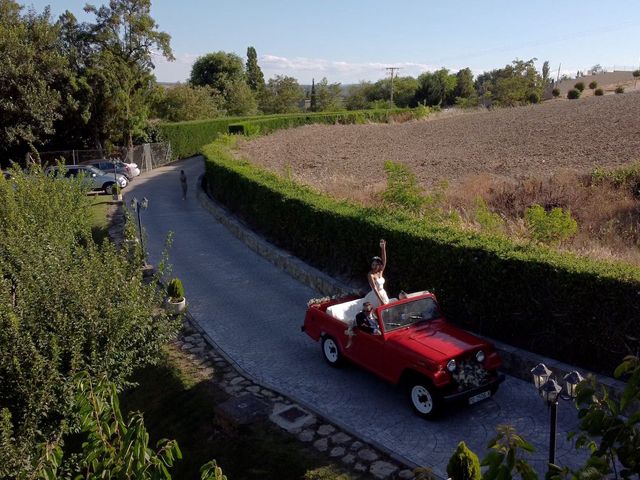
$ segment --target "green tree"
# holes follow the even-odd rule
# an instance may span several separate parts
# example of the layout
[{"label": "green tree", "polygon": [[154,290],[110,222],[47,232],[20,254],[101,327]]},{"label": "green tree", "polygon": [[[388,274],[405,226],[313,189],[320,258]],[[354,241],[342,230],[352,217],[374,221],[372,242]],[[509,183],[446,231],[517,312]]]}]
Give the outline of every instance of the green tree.
[{"label": "green tree", "polygon": [[251,46],[247,50],[246,75],[248,85],[254,93],[262,92],[265,86],[265,82],[263,72],[258,64],[257,55],[255,48]]},{"label": "green tree", "polygon": [[317,98],[315,84],[315,79],[312,79],[312,83],[310,95],[310,111],[314,112],[318,110],[317,103]]},{"label": "green tree", "polygon": [[265,112],[270,114],[281,113],[294,113],[300,110],[299,104],[304,98],[304,91],[295,78],[287,76],[282,76],[278,75],[268,81],[265,92],[265,103],[263,108]]},{"label": "green tree", "polygon": [[447,69],[443,68],[434,72],[425,72],[418,77],[418,81],[420,85],[416,95],[416,99],[418,103],[424,103],[429,106],[446,105],[452,105],[455,101],[455,91],[457,83],[457,76],[449,73]]},{"label": "green tree", "polygon": [[227,115],[252,115],[256,113],[257,109],[257,100],[252,91],[246,83],[246,82],[239,80],[235,80],[227,84],[224,99],[224,108],[226,111]]},{"label": "green tree", "polygon": [[362,81],[360,83],[348,86],[346,97],[344,102],[347,109],[350,110],[360,110],[370,108],[369,101],[370,92],[372,89],[372,82]]},{"label": "green tree", "polygon": [[402,108],[413,107],[417,106],[416,97],[416,93],[420,86],[418,80],[410,76],[405,76],[403,77],[396,77],[394,80],[394,104],[398,107]]},{"label": "green tree", "polygon": [[551,82],[550,81],[550,70],[549,61],[545,61],[543,64],[542,69],[542,81],[544,85],[546,85]]},{"label": "green tree", "polygon": [[159,94],[155,100],[153,106],[153,111],[156,117],[169,121],[175,122],[213,118],[219,115],[222,108],[222,99],[219,95],[215,94],[211,88],[207,86],[202,86],[179,85],[166,89],[162,87],[158,87]]},{"label": "green tree", "polygon": [[218,93],[225,97],[229,87],[236,82],[245,82],[246,78],[242,60],[238,55],[221,51],[210,53],[198,58],[193,64],[190,77],[190,83],[195,86],[203,86],[207,85],[211,87]]},{"label": "green tree", "polygon": [[513,106],[531,103],[532,99],[541,99],[544,88],[542,77],[537,71],[534,63],[536,58],[526,61],[514,60],[511,65],[507,65],[503,68],[484,73],[478,76],[476,83],[476,88],[489,97],[493,103],[499,106]]},{"label": "green tree", "polygon": [[60,110],[64,99],[54,85],[68,83],[68,63],[60,48],[59,27],[51,25],[48,7],[42,14],[38,14],[33,10],[29,10],[25,15],[21,15],[21,7],[12,0],[0,0],[0,101],[0,151],[4,155],[15,154],[14,159],[18,160],[19,154],[27,150],[33,151],[55,132],[53,123],[61,117]]},{"label": "green tree", "polygon": [[311,101],[313,105],[314,90],[315,88],[316,105],[315,110],[312,107],[312,111],[336,111],[342,108],[342,99],[340,83],[329,83],[325,76],[317,85],[312,84]]},{"label": "green tree", "polygon": [[460,442],[457,447],[456,450],[450,459],[447,466],[447,473],[452,480],[480,480],[481,476],[480,463],[478,457],[466,446],[465,442]]},{"label": "green tree", "polygon": [[473,74],[470,68],[465,68],[458,71],[456,75],[456,84],[454,92],[454,96],[457,100],[457,98],[471,98],[476,94],[474,85]]},{"label": "green tree", "polygon": [[154,67],[153,56],[157,51],[170,61],[174,59],[170,44],[170,36],[166,33],[157,30],[158,26],[150,14],[151,0],[112,0],[108,6],[97,7],[90,5],[85,6],[85,12],[95,14],[95,23],[83,25],[90,43],[98,52],[90,57],[90,69],[97,73],[96,77],[88,73],[90,78],[99,78],[98,82],[107,81],[109,87],[115,94],[108,99],[116,106],[110,105],[116,115],[104,120],[116,122],[122,134],[122,139],[127,145],[132,146],[134,136],[141,134],[146,124],[148,112],[148,98],[153,88],[153,79],[151,73]]}]

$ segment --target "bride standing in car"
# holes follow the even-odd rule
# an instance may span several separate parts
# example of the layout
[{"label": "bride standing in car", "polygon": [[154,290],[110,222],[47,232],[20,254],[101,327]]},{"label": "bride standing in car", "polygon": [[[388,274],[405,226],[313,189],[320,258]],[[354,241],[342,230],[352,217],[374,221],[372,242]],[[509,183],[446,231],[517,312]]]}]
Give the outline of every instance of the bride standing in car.
[{"label": "bride standing in car", "polygon": [[380,305],[388,303],[389,299],[384,287],[385,280],[383,276],[384,270],[386,266],[386,243],[384,239],[380,239],[381,256],[374,256],[371,261],[371,268],[368,274],[368,282],[371,287],[371,291],[365,296],[364,301],[369,302],[376,307]]}]

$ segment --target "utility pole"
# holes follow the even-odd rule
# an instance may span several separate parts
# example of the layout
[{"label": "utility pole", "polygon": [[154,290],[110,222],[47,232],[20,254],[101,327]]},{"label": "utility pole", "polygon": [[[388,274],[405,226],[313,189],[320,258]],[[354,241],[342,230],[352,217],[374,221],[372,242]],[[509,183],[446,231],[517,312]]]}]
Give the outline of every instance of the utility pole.
[{"label": "utility pole", "polygon": [[390,72],[391,76],[390,100],[389,108],[393,108],[393,90],[394,72],[400,69],[399,67],[386,67],[386,70]]},{"label": "utility pole", "polygon": [[556,87],[559,81],[560,71],[561,67],[561,63],[560,62],[558,69],[556,81]]}]

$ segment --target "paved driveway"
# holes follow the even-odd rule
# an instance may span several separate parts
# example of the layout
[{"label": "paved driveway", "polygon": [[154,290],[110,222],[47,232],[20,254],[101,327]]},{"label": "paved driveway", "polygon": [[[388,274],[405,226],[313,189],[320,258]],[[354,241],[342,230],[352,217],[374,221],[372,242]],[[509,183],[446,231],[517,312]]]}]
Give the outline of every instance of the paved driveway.
[{"label": "paved driveway", "polygon": [[[402,392],[354,366],[334,370],[325,364],[318,345],[300,332],[308,298],[319,296],[318,292],[298,282],[249,249],[232,235],[199,205],[195,197],[196,179],[203,171],[203,161],[197,157],[139,176],[124,192],[128,202],[133,196],[149,198],[149,209],[142,212],[142,222],[148,236],[147,244],[151,262],[158,263],[167,232],[175,232],[170,255],[173,271],[184,283],[191,313],[224,352],[255,380],[309,407],[347,431],[410,462],[434,468],[435,474],[444,475],[447,462],[459,441],[463,440],[482,458],[487,443],[494,435],[497,424],[510,424],[537,448],[531,460],[539,472],[544,472],[548,450],[549,420],[547,410],[529,383],[508,376],[495,397],[430,423],[414,415]],[[572,405],[566,403],[559,406],[557,462],[564,466],[580,463],[575,451],[566,441],[566,432],[576,428],[576,412]],[[189,180],[189,191],[186,201],[181,200],[179,170],[184,168]],[[393,245],[389,245],[389,261],[393,262]]]}]

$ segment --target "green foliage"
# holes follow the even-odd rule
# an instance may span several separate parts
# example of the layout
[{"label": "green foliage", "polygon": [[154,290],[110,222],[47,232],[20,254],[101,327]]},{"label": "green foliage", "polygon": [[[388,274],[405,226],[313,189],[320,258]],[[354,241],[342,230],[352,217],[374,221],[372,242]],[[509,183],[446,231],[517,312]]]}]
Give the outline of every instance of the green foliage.
[{"label": "green foliage", "polygon": [[265,82],[263,72],[258,64],[257,53],[254,47],[250,46],[247,50],[246,75],[248,85],[252,91],[257,93],[263,91],[265,87]]},{"label": "green foliage", "polygon": [[527,61],[518,60],[514,60],[511,65],[507,65],[503,68],[484,73],[478,76],[476,80],[476,85],[478,90],[481,95],[489,94],[493,104],[500,106],[513,106],[526,104],[530,102],[532,95],[537,94],[537,98],[541,98],[545,85],[543,79],[536,69],[534,63],[536,59],[532,59]]},{"label": "green foliage", "polygon": [[222,108],[223,99],[208,86],[202,86],[178,85],[167,89],[161,89],[153,107],[156,117],[166,121],[174,122],[209,119],[219,115]]},{"label": "green foliage", "polygon": [[536,92],[531,92],[529,95],[528,99],[529,103],[534,104],[540,103],[541,99],[540,93]]},{"label": "green foliage", "polygon": [[[335,83],[329,84],[325,76],[319,83],[314,85],[315,89],[315,109],[311,108],[312,111],[319,111],[324,112],[341,110],[342,106],[341,91],[340,83]],[[313,107],[313,91],[311,101]]]},{"label": "green foliage", "polygon": [[466,99],[476,96],[474,84],[473,74],[470,68],[465,68],[458,71],[456,75],[456,86],[454,91],[454,95],[457,100],[459,98]]},{"label": "green foliage", "polygon": [[220,51],[211,53],[199,57],[193,64],[190,76],[190,83],[195,86],[209,86],[217,93],[225,97],[228,87],[235,82],[245,82],[245,74],[242,59],[236,54]]},{"label": "green foliage", "polygon": [[253,93],[245,81],[238,80],[227,83],[224,99],[224,109],[226,114],[231,116],[242,115],[255,115],[257,111],[257,101]]},{"label": "green foliage", "polygon": [[531,466],[527,462],[525,458],[526,454],[534,451],[533,446],[527,442],[519,435],[511,425],[499,425],[496,429],[498,433],[496,437],[489,442],[488,447],[490,450],[482,461],[481,465],[488,467],[482,476],[483,480],[511,480],[517,474],[517,478],[524,480],[537,480],[538,476]]},{"label": "green foliage", "polygon": [[[155,362],[160,346],[175,335],[179,325],[156,308],[163,300],[155,286],[142,283],[140,247],[134,242],[127,242],[121,252],[108,242],[97,245],[92,240],[89,210],[91,202],[81,181],[56,180],[35,169],[27,175],[16,169],[12,182],[0,180],[0,272],[0,394],[3,411],[0,426],[0,439],[11,444],[12,448],[0,449],[0,469],[9,468],[7,475],[29,468],[27,464],[39,442],[59,436],[70,420],[72,377],[83,369],[93,375],[106,374],[121,388],[135,367]],[[132,239],[133,222],[127,222],[127,237]]]},{"label": "green foliage", "polygon": [[580,92],[584,91],[585,87],[585,86],[584,82],[580,81],[580,82],[575,83],[574,87],[575,89],[580,91]]},{"label": "green foliage", "polygon": [[382,198],[385,205],[394,209],[405,210],[415,214],[419,213],[424,203],[421,187],[418,184],[415,174],[411,172],[407,165],[402,163],[397,163],[387,160],[384,165],[384,169],[387,176],[387,188],[382,194]]},{"label": "green foliage", "polygon": [[640,69],[636,70],[635,69],[632,73],[633,77],[637,79],[638,78],[640,77]]},{"label": "green foliage", "polygon": [[[609,263],[557,252],[538,244],[516,244],[500,236],[487,236],[424,220],[402,212],[366,208],[326,197],[237,158],[228,151],[234,138],[225,138],[204,147],[206,174],[210,194],[271,241],[315,266],[332,271],[336,269],[365,277],[367,269],[361,253],[382,236],[393,248],[395,261],[388,265],[389,278],[402,278],[404,290],[421,289],[426,285],[438,285],[439,299],[448,317],[463,327],[525,349],[598,371],[611,371],[619,361],[619,350],[625,334],[640,337],[640,325],[634,320],[640,316],[637,292],[640,288],[640,269],[627,264]],[[540,290],[523,288],[523,285],[544,285],[545,302],[539,302]],[[590,348],[575,349],[576,341]],[[562,333],[569,330],[573,332],[571,339]],[[554,342],[543,341],[553,335]],[[540,331],[549,332],[543,338]],[[293,225],[289,218],[298,219]]]},{"label": "green foliage", "polygon": [[552,93],[553,97],[559,97],[561,92],[560,93],[560,89],[556,87],[557,88],[553,88]]},{"label": "green foliage", "polygon": [[616,95],[617,94],[621,94],[624,93],[625,89],[623,86],[617,86],[615,90]]},{"label": "green foliage", "polygon": [[350,85],[348,89],[345,101],[345,105],[348,110],[363,110],[369,108],[371,108],[369,99],[372,93],[373,85],[371,82],[362,81],[358,84]]},{"label": "green foliage", "polygon": [[[569,438],[575,438],[577,448],[589,448],[590,457],[584,466],[575,472],[569,471],[570,475],[565,471],[565,476],[574,479],[584,478],[588,474],[596,474],[598,478],[606,478],[614,474],[624,478],[637,478],[640,474],[640,412],[636,409],[640,400],[640,361],[637,356],[627,356],[614,372],[616,378],[625,377],[626,385],[621,397],[612,396],[606,387],[597,385],[595,378],[591,375],[578,385],[576,402],[579,408],[580,432],[570,434]],[[618,472],[618,466],[623,468]]]},{"label": "green foliage", "polygon": [[174,277],[169,283],[167,287],[167,293],[172,300],[178,301],[184,298],[185,294],[184,288],[180,279]]},{"label": "green foliage", "polygon": [[462,440],[458,445],[455,452],[450,459],[447,466],[447,475],[453,480],[480,480],[482,477],[480,467],[479,459],[466,445]]},{"label": "green foliage", "polygon": [[431,106],[452,105],[455,101],[458,79],[456,75],[450,74],[446,67],[434,72],[425,72],[418,77],[419,87],[416,93],[416,102]]},{"label": "green foliage", "polygon": [[544,208],[539,204],[535,204],[525,210],[525,221],[532,238],[540,242],[554,245],[569,239],[577,232],[578,226],[576,220],[572,218],[570,212],[558,207],[553,208],[550,212],[546,212]]},{"label": "green foliage", "polygon": [[597,96],[603,96],[604,94],[604,90],[601,88],[597,88],[596,90],[595,88],[594,95]]},{"label": "green foliage", "polygon": [[499,214],[490,211],[486,202],[482,197],[477,197],[475,200],[475,210],[474,214],[475,220],[481,227],[483,231],[492,234],[499,234],[504,232],[504,219]]},{"label": "green foliage", "polygon": [[222,469],[218,466],[215,460],[212,460],[201,467],[200,474],[201,472],[201,480],[227,480],[227,477],[223,473]]},{"label": "green foliage", "polygon": [[595,185],[603,183],[607,183],[617,188],[626,188],[632,194],[636,196],[640,195],[640,163],[637,162],[630,165],[618,168],[612,169],[597,168],[592,172],[591,177]]},{"label": "green foliage", "polygon": [[304,91],[295,78],[287,76],[278,75],[274,78],[270,78],[266,86],[262,107],[263,112],[268,114],[289,113],[300,112],[300,103],[304,98]]},{"label": "green foliage", "polygon": [[567,94],[567,98],[572,100],[577,99],[580,97],[581,91],[577,89],[570,89]]},{"label": "green foliage", "polygon": [[598,82],[596,81],[591,81],[588,86],[590,88],[588,89],[595,90],[598,86]]}]

